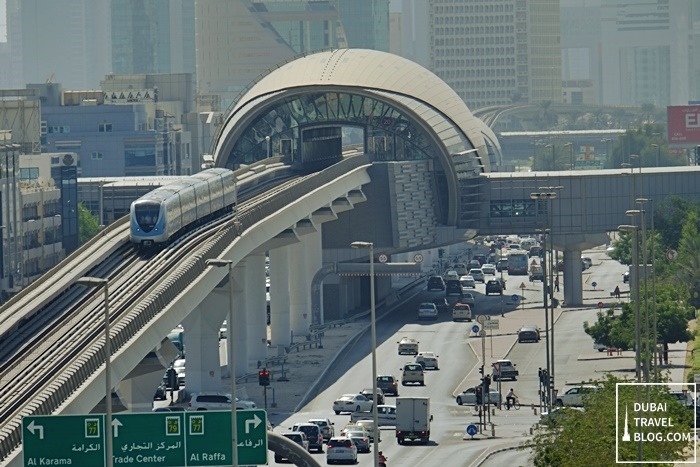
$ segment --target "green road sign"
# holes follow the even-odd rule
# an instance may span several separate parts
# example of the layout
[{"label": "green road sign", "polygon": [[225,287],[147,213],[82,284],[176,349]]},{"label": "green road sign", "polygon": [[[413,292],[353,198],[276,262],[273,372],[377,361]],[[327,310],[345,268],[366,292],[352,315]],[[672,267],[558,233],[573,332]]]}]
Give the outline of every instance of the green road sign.
[{"label": "green road sign", "polygon": [[163,413],[152,413],[130,414],[126,413],[114,414],[112,422],[113,450],[114,465],[127,465],[177,467],[185,466],[185,447],[183,414],[161,412]]},{"label": "green road sign", "polygon": [[[215,462],[223,463],[231,461],[231,411],[202,411],[186,413],[186,428],[187,466],[202,466],[221,465]],[[253,410],[237,410],[238,465],[259,465],[267,463],[267,432],[266,411],[257,409]]]},{"label": "green road sign", "polygon": [[56,465],[95,466],[105,466],[104,421],[104,415],[77,415],[75,416],[39,416],[25,417],[22,422],[23,446],[23,454],[24,466]]},{"label": "green road sign", "polygon": [[[129,413],[114,414],[112,422],[113,456],[115,465],[128,465],[168,467],[183,466],[217,466],[231,464],[231,411],[199,411],[182,413],[166,412],[133,414]],[[49,416],[30,416],[23,419],[23,453],[25,466],[52,465],[105,466],[104,414],[93,415]],[[267,429],[266,412],[262,410],[237,410],[238,465],[259,465],[267,463]]]}]

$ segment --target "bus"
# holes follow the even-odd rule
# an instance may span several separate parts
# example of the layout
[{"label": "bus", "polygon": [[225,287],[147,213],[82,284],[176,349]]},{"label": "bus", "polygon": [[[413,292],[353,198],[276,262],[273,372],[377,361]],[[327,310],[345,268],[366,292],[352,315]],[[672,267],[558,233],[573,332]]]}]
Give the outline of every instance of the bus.
[{"label": "bus", "polygon": [[518,251],[514,251],[509,253],[507,257],[508,262],[507,265],[507,270],[509,275],[528,275],[528,254],[524,251],[520,250]]}]

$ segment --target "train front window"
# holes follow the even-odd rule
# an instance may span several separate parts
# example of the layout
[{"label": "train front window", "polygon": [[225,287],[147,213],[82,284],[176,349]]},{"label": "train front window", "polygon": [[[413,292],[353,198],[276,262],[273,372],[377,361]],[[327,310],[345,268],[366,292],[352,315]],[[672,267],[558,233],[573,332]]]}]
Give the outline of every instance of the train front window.
[{"label": "train front window", "polygon": [[135,209],[135,214],[136,220],[139,226],[144,232],[148,232],[152,231],[158,219],[160,207],[158,204],[138,204]]}]

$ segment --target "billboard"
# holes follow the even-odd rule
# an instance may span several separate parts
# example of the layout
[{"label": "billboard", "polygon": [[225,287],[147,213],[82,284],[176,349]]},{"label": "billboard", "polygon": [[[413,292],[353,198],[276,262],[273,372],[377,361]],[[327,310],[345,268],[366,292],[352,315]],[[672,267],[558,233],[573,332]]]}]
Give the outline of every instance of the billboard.
[{"label": "billboard", "polygon": [[667,106],[668,127],[669,143],[700,143],[700,106]]}]

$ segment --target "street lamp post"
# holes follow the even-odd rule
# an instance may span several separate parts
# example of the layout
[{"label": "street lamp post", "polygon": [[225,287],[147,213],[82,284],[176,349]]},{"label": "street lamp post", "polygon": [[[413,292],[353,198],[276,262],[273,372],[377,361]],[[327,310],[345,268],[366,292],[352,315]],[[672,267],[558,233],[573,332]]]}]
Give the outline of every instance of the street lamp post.
[{"label": "street lamp post", "polygon": [[[635,353],[636,367],[635,367],[637,383],[641,383],[640,357],[641,337],[640,327],[639,280],[638,240],[638,233],[640,229],[637,225],[620,225],[617,230],[633,233],[633,247],[632,251],[635,270],[634,278],[635,282],[634,285],[636,298],[635,299]],[[637,447],[637,460],[642,460],[643,454],[641,437]],[[640,408],[642,399],[641,392],[641,385],[638,384],[636,390],[637,402]],[[635,210],[628,210],[625,214],[633,216],[640,212],[629,212]]]},{"label": "street lamp post", "polygon": [[652,148],[656,148],[656,157],[655,162],[656,167],[659,167],[660,161],[660,146],[657,144],[651,144]]},{"label": "street lamp post", "polygon": [[266,146],[266,151],[267,157],[269,160],[270,154],[270,136],[265,136]]},{"label": "street lamp post", "polygon": [[[551,258],[553,254],[553,247],[549,254],[549,259],[547,253],[547,238],[551,239],[549,244],[553,246],[551,227],[553,220],[549,215],[551,212],[551,200],[557,198],[557,192],[548,190],[558,190],[562,187],[541,187],[538,189],[547,191],[536,192],[530,193],[530,198],[536,201],[547,201],[547,217],[544,224],[550,223],[550,229],[543,229],[544,255],[542,260],[543,276],[543,301],[545,317],[546,370],[550,378],[546,388],[546,398],[545,405],[549,411],[552,400],[552,388],[554,373],[554,309],[552,299],[554,294],[548,290],[551,285],[552,270]],[[551,260],[548,272],[547,259]],[[550,337],[550,320],[551,322],[551,340]]]},{"label": "street lamp post", "polygon": [[552,156],[551,161],[552,161],[551,166],[551,170],[555,170],[555,149],[556,151],[555,145],[551,144],[549,144],[544,147],[547,148],[551,148],[552,152]]},{"label": "street lamp post", "polygon": [[77,284],[89,287],[102,287],[104,290],[104,329],[105,341],[104,348],[105,370],[105,403],[106,407],[105,412],[105,440],[106,462],[107,467],[113,467],[112,420],[112,398],[111,375],[111,349],[109,311],[109,299],[108,280],[103,278],[99,278],[87,276],[83,276],[76,281]]},{"label": "street lamp post", "polygon": [[555,261],[554,244],[554,227],[553,204],[551,201],[558,198],[558,193],[565,188],[562,186],[548,186],[539,188],[549,201],[548,206],[549,224],[550,230],[549,239],[550,237],[549,274],[548,288],[550,301],[550,318],[552,330],[551,329],[550,351],[551,357],[550,380],[552,384],[552,395],[555,375],[554,346],[555,348],[554,333],[554,273],[556,268],[557,279],[559,274],[558,267],[558,261]]},{"label": "street lamp post", "polygon": [[351,248],[361,248],[369,250],[370,270],[369,269],[370,289],[370,309],[371,331],[371,348],[372,368],[373,400],[372,411],[375,434],[373,438],[373,448],[374,466],[378,467],[379,463],[378,453],[379,451],[379,432],[377,404],[377,374],[376,351],[376,330],[375,289],[374,282],[375,278],[374,271],[374,244],[371,242],[356,241],[351,243]]},{"label": "street lamp post", "polygon": [[235,345],[233,341],[234,303],[233,274],[233,261],[221,259],[206,259],[206,265],[212,267],[228,267],[229,295],[229,312],[227,320],[227,339],[229,370],[231,383],[230,387],[231,393],[231,437],[232,459],[232,466],[238,467],[237,436],[236,383],[235,360],[236,356],[235,349]]},{"label": "street lamp post", "polygon": [[[640,355],[641,345],[640,314],[640,308],[639,299],[640,299],[639,280],[638,238],[639,227],[636,225],[619,225],[618,230],[633,233],[633,240],[632,251],[634,268],[635,312],[635,353],[636,367],[635,367],[637,382],[641,383]],[[629,210],[625,213],[628,215],[633,216],[639,213],[637,210]]]},{"label": "street lamp post", "polygon": [[655,242],[654,215],[654,210],[653,199],[650,199],[651,215],[651,240],[650,244],[651,256],[652,280],[652,303],[653,325],[653,339],[654,351],[653,355],[654,363],[654,382],[658,383],[659,374],[658,367],[658,332],[656,306],[656,291],[655,268]]},{"label": "street lamp post", "polygon": [[642,238],[641,240],[642,250],[643,272],[644,309],[645,313],[644,322],[645,320],[645,338],[644,367],[643,369],[645,382],[649,382],[649,372],[651,363],[649,346],[650,332],[649,313],[647,287],[647,273],[648,275],[647,266],[648,261],[647,256],[646,223],[645,216],[646,212],[643,208],[645,203],[650,200],[646,198],[637,198],[636,203],[641,206],[639,210],[640,216]]},{"label": "street lamp post", "polygon": [[575,161],[574,150],[574,146],[572,142],[569,142],[564,145],[566,148],[567,146],[570,148],[571,164],[571,170],[575,170]]}]

